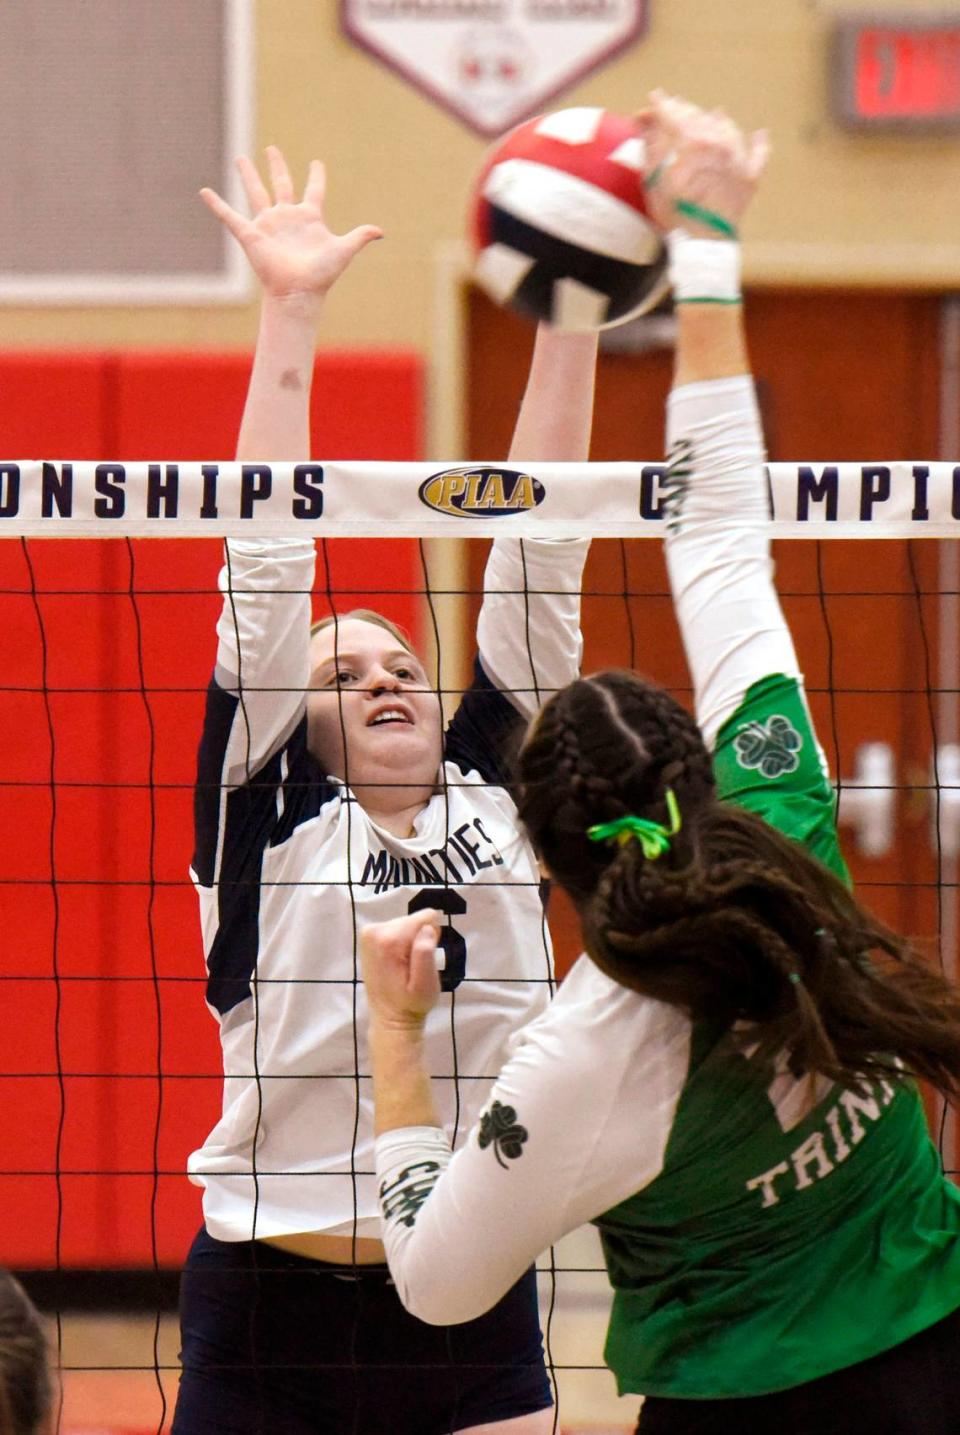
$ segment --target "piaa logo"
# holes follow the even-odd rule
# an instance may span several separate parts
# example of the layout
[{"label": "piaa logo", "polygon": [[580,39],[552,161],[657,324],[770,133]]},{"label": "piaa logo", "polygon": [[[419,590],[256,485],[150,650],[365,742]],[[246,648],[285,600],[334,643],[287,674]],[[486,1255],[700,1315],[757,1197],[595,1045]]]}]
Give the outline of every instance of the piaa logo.
[{"label": "piaa logo", "polygon": [[498,517],[530,511],[542,503],[546,495],[543,485],[530,474],[507,469],[480,466],[448,469],[431,476],[420,485],[419,494],[421,501],[436,511],[453,516],[472,518]]}]

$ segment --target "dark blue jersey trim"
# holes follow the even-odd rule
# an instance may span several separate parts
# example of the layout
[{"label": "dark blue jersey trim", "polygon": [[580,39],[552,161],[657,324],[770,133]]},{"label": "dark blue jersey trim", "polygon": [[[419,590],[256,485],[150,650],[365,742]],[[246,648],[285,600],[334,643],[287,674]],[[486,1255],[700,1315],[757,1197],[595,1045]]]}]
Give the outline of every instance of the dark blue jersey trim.
[{"label": "dark blue jersey trim", "polygon": [[456,713],[447,730],[444,756],[464,773],[475,769],[487,784],[505,787],[512,778],[514,760],[526,729],[526,721],[500,689],[495,686],[485,672],[479,658],[475,660],[473,684],[465,693]]},{"label": "dark blue jersey trim", "polygon": [[224,762],[234,723],[244,721],[239,697],[222,689],[214,680],[209,686],[204,727],[199,749],[195,804],[195,848],[193,869],[200,884],[212,888],[216,875],[217,847],[223,813],[223,841],[217,885],[218,927],[206,960],[208,969],[207,1000],[222,1016],[249,997],[259,949],[259,916],[263,854],[268,845],[276,846],[287,840],[299,825],[317,815],[324,804],[337,796],[339,789],[327,779],[307,750],[307,724],[305,715],[285,745],[268,759],[247,783],[228,790],[224,785]]},{"label": "dark blue jersey trim", "polygon": [[327,778],[319,764],[307,749],[307,719],[305,715],[291,736],[284,750],[287,762],[287,773],[282,779],[281,813],[270,839],[270,846],[279,846],[291,836],[297,827],[316,817],[324,806],[339,795],[339,785]]},{"label": "dark blue jersey trim", "polygon": [[212,679],[207,690],[204,722],[197,758],[197,777],[194,792],[194,820],[195,844],[192,868],[201,885],[212,887],[215,873],[221,802],[223,795],[223,766],[230,735],[239,705],[238,696],[223,689]]},{"label": "dark blue jersey trim", "polygon": [[217,886],[218,928],[207,958],[208,974],[207,1001],[223,1016],[251,994],[251,978],[256,967],[259,945],[259,914],[263,855],[276,821],[276,793],[279,782],[281,753],[273,757],[251,783],[232,789],[226,797],[223,845]]}]

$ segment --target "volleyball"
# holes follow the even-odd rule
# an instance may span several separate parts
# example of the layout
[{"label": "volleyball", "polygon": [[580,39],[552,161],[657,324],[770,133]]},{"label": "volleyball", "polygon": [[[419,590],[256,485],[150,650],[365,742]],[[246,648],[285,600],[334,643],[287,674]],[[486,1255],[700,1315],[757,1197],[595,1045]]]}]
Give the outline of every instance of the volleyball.
[{"label": "volleyball", "polygon": [[643,188],[644,143],[631,119],[598,107],[575,107],[540,116],[513,129],[488,151],[476,180],[470,213],[476,280],[496,303],[567,330],[594,330],[616,326],[654,306],[667,290],[666,253],[663,237],[648,214]]}]

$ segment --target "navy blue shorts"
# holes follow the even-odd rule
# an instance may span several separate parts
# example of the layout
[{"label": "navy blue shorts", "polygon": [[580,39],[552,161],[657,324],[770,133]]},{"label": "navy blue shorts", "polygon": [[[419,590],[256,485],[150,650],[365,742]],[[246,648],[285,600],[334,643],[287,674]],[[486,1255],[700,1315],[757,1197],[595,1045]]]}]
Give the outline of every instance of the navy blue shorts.
[{"label": "navy blue shorts", "polygon": [[529,1270],[492,1310],[476,1320],[452,1327],[432,1327],[405,1312],[385,1266],[341,1267],[292,1255],[260,1242],[223,1243],[201,1230],[193,1244],[181,1280],[182,1373],[172,1435],[445,1435],[478,1424],[512,1418],[549,1407],[553,1401],[544,1363],[534,1271]]}]

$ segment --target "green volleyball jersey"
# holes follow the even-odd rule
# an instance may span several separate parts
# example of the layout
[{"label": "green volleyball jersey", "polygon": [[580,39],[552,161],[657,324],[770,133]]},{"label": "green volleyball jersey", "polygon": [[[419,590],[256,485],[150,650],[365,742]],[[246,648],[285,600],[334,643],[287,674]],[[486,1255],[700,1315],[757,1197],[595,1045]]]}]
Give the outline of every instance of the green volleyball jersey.
[{"label": "green volleyball jersey", "polygon": [[[615,1298],[605,1354],[622,1391],[687,1398],[756,1395],[808,1381],[888,1349],[960,1306],[960,1192],[944,1178],[915,1087],[873,1080],[858,1091],[846,1091],[823,1079],[766,1072],[739,1053],[731,1032],[697,1023],[692,1033],[690,1061],[658,1176],[598,1219]],[[837,873],[846,876],[835,829],[835,801],[797,680],[775,674],[753,685],[717,737],[715,764],[720,795],[747,807],[805,845]]]},{"label": "green volleyball jersey", "polygon": [[[471,1135],[454,1155],[437,1128],[399,1129],[378,1138],[377,1158],[387,1255],[402,1301],[419,1317],[439,1325],[472,1319],[500,1298],[539,1252],[588,1219],[600,1229],[615,1294],[606,1354],[622,1391],[687,1399],[764,1394],[812,1380],[892,1347],[960,1306],[960,1195],[944,1178],[913,1086],[874,1080],[852,1091],[760,1063],[738,1048],[734,1034],[612,980],[584,954],[574,965],[547,1011],[523,1029]],[[846,879],[835,830],[835,800],[804,701],[797,659],[772,581],[762,437],[750,379],[745,375],[677,387],[668,404],[668,449],[675,457],[665,498],[667,567],[704,737],[715,748],[720,795],[761,815]]]},{"label": "green volleyball jersey", "polygon": [[738,709],[719,730],[714,751],[714,768],[719,796],[753,812],[786,835],[809,848],[820,861],[849,883],[849,875],[839,848],[836,826],[836,797],[829,778],[826,762],[815,736],[804,696],[796,679],[777,674],[763,678],[748,689]]}]

